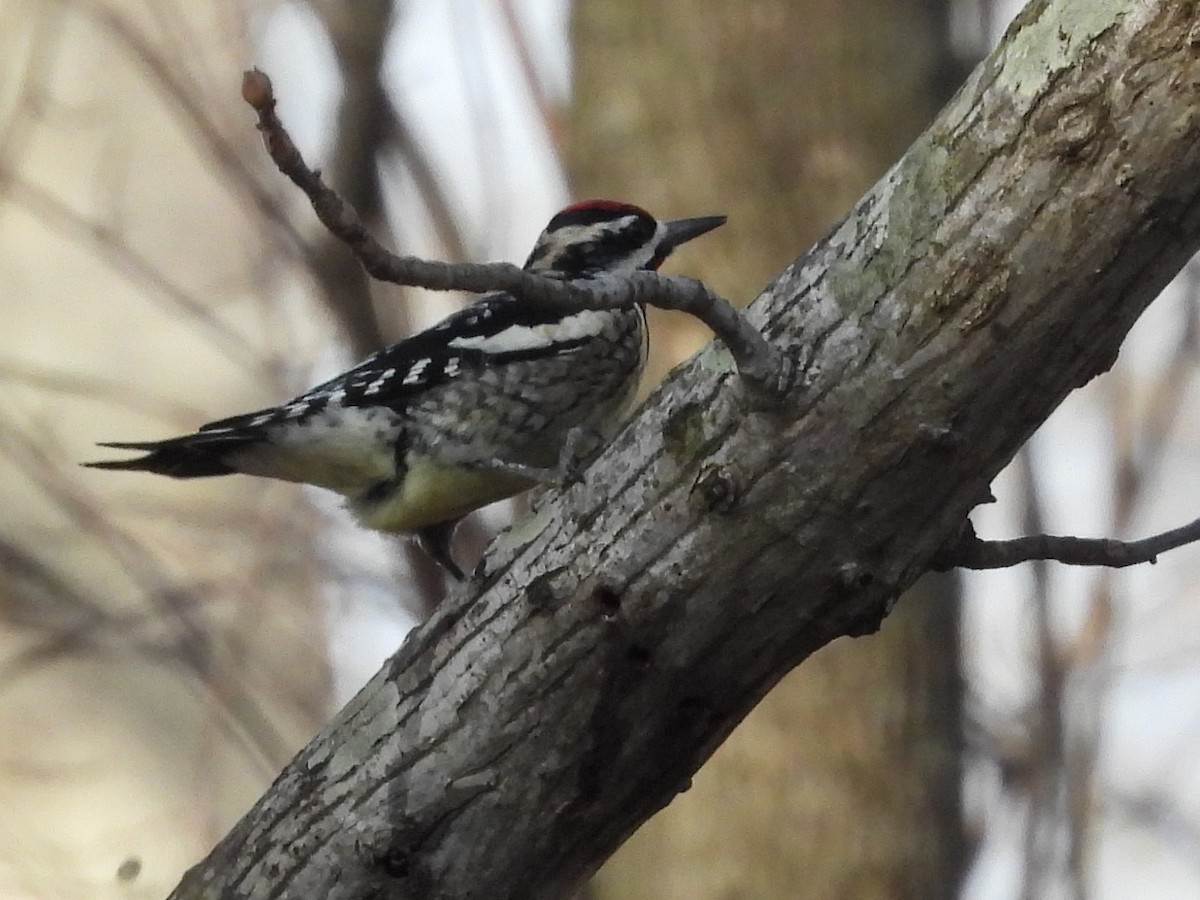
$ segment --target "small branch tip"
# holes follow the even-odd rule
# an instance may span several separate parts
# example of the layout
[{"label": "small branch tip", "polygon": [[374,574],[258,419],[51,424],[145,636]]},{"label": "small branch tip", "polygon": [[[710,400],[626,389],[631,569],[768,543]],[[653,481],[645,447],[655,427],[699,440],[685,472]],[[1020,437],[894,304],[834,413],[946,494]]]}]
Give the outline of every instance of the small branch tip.
[{"label": "small branch tip", "polygon": [[257,67],[244,71],[242,82],[242,97],[253,108],[260,113],[271,109],[275,102],[272,83],[269,77]]}]

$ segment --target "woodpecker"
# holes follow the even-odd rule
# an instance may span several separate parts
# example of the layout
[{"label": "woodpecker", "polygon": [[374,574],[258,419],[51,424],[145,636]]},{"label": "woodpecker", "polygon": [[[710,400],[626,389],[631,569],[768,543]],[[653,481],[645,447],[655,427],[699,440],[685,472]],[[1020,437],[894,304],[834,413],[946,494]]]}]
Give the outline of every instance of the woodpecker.
[{"label": "woodpecker", "polygon": [[[183,479],[241,473],[321,486],[343,495],[351,512],[365,527],[386,532],[415,534],[422,548],[457,580],[464,576],[450,553],[450,539],[459,520],[473,510],[563,474],[564,456],[590,439],[593,453],[613,437],[634,396],[646,360],[647,326],[642,307],[569,312],[538,306],[501,292],[487,294],[434,326],[370,356],[355,367],[281,405],[211,422],[192,434],[150,442],[107,442],[99,446],[145,452],[137,459],[84,463],[94,468],[145,471]],[[659,267],[676,247],[725,223],[723,215],[661,222],[636,205],[590,199],[557,212],[538,239],[523,268],[548,277],[571,280]]]}]

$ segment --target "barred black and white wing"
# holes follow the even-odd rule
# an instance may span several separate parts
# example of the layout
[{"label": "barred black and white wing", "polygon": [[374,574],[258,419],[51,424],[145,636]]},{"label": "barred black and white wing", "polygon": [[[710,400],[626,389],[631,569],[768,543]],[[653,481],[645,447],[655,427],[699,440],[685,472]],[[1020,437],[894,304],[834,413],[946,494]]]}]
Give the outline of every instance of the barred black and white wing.
[{"label": "barred black and white wing", "polygon": [[[642,363],[642,335],[633,336],[638,353],[613,361],[611,349],[599,347],[619,331],[642,329],[639,311],[583,312],[568,316],[530,306],[504,294],[489,295],[433,327],[369,357],[354,368],[281,405],[209,423],[193,434],[155,442],[107,443],[102,446],[145,451],[143,458],[88,464],[99,468],[141,470],[183,478],[242,473],[320,485],[353,497],[396,478],[410,451],[442,457],[453,465],[484,465],[499,454],[524,463],[531,447],[553,444],[576,420],[589,417],[583,405],[600,400],[591,389],[578,398],[566,379],[604,382],[619,395],[627,393],[627,380],[636,379]],[[580,369],[580,365],[601,367],[594,374]],[[540,463],[548,453],[535,452]]]}]

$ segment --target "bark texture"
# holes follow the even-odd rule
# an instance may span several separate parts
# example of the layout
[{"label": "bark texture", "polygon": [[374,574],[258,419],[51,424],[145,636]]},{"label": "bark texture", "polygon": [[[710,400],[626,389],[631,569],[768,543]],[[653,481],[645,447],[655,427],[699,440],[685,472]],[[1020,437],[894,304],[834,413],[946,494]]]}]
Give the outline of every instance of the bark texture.
[{"label": "bark texture", "polygon": [[[936,0],[760,0],[747,4],[714,4],[706,0],[608,0],[573,7],[574,76],[567,158],[575,195],[634,198],[664,216],[729,212],[731,223],[691,247],[671,268],[724,286],[739,301],[829,228],[925,128],[968,72],[944,87],[951,60],[946,6]],[[959,806],[961,748],[957,601],[951,577],[923,579],[870,641],[837,641],[808,659],[771,690],[700,770],[689,789],[629,838],[590,883],[589,900],[793,900],[802,884],[805,900],[839,897],[936,900],[956,897],[965,855]],[[688,318],[651,309],[651,370],[662,374],[700,348],[707,330]]]},{"label": "bark texture", "polygon": [[[731,224],[689,247],[669,267],[723,287],[739,302],[834,224],[928,124],[968,71],[944,87],[951,63],[945,5],[933,0],[757,0],[749,4],[714,4],[705,0],[608,0],[573,7],[574,76],[567,158],[575,196],[629,197],[666,216],[728,212]],[[923,579],[870,641],[834,641],[773,688],[698,772],[691,787],[628,839],[590,883],[589,900],[793,900],[802,884],[805,900],[839,897],[935,900],[956,897],[965,855],[959,806],[961,746],[957,606],[952,577]],[[707,330],[688,318],[651,309],[651,372],[663,374],[706,342]]]},{"label": "bark texture", "polygon": [[268,794],[181,884],[174,897],[557,898],[570,891],[645,818],[671,800],[729,731],[785,672],[837,635],[870,633],[986,491],[989,481],[1068,392],[1109,367],[1136,316],[1200,245],[1200,66],[1195,1],[1066,0],[1033,3],[929,130],[830,235],[778,278],[750,308],[752,320],[803,363],[801,384],[778,410],[749,409],[724,350],[713,346],[672,375],[581,484],[545,500],[494,545],[481,574],[413,635],[382,671],[284,771]]}]

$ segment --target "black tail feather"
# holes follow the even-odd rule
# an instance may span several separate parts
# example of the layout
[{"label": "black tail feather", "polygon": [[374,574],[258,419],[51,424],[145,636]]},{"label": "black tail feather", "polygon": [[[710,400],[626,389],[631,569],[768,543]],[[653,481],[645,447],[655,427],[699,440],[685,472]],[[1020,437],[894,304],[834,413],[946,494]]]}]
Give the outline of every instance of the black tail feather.
[{"label": "black tail feather", "polygon": [[150,442],[102,442],[99,446],[120,449],[144,451],[146,455],[135,459],[89,462],[81,464],[96,469],[143,471],[179,478],[205,477],[232,474],[238,471],[224,461],[227,454],[256,442],[256,437],[243,434],[198,434]]}]

